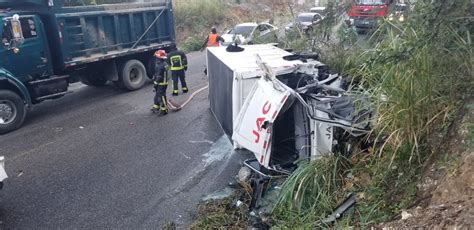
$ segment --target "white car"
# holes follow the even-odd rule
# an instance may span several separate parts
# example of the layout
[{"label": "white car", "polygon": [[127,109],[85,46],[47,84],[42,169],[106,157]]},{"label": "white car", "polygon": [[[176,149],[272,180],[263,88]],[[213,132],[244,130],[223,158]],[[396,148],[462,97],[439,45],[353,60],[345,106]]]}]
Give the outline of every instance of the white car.
[{"label": "white car", "polygon": [[286,26],[285,29],[287,31],[293,30],[295,26],[299,25],[303,32],[308,32],[312,31],[313,27],[315,26],[323,20],[323,16],[321,14],[317,13],[313,13],[309,12],[310,13],[302,13],[298,14],[297,18],[295,19],[296,23],[291,23]]},{"label": "white car", "polygon": [[312,7],[310,10],[311,13],[316,13],[320,14],[324,19],[324,17],[326,14],[326,7],[323,7],[319,6],[317,7]]},{"label": "white car", "polygon": [[221,36],[226,41],[221,44],[224,45],[229,45],[233,43],[233,42],[237,42],[237,44],[246,44],[269,43],[274,43],[278,42],[278,38],[275,31],[278,31],[278,28],[268,23],[243,23],[237,25],[230,30]]}]

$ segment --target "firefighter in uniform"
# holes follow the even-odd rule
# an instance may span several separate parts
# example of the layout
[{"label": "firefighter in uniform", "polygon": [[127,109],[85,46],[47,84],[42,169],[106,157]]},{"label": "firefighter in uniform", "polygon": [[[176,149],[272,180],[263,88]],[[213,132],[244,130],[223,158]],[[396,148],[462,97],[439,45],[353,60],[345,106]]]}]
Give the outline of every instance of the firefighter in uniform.
[{"label": "firefighter in uniform", "polygon": [[168,64],[166,61],[166,52],[163,50],[157,50],[154,55],[156,57],[155,68],[155,73],[153,77],[153,81],[155,90],[154,104],[152,110],[154,112],[160,112],[161,115],[165,115],[168,113],[166,93],[169,78],[168,73]]},{"label": "firefighter in uniform", "polygon": [[183,94],[188,92],[188,88],[185,79],[185,73],[187,70],[187,58],[184,52],[176,49],[174,46],[172,50],[167,56],[167,61],[169,65],[169,70],[170,68],[173,82],[173,94],[174,96],[178,95],[179,91],[178,90],[178,81],[182,82],[181,83],[182,89]]}]

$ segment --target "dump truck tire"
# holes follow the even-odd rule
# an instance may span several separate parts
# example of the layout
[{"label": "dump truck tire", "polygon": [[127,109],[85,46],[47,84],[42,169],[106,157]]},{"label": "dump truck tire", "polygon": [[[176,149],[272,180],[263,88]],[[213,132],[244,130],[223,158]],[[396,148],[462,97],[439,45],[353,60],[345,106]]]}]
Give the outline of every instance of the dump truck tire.
[{"label": "dump truck tire", "polygon": [[121,67],[119,72],[120,74],[120,79],[126,89],[132,91],[137,90],[143,87],[145,83],[147,76],[146,68],[144,66],[140,61],[133,59],[125,62]]},{"label": "dump truck tire", "polygon": [[27,110],[26,111],[26,106],[23,100],[19,95],[12,91],[8,90],[0,90],[0,134],[4,134],[12,131],[17,129],[21,127],[25,119]]}]

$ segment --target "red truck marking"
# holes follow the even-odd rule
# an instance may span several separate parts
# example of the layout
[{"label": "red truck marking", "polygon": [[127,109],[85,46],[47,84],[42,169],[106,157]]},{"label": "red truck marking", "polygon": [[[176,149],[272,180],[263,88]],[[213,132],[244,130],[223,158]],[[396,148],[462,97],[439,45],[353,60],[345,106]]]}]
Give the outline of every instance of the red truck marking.
[{"label": "red truck marking", "polygon": [[[258,144],[260,140],[260,135],[259,131],[263,130],[262,129],[262,126],[265,120],[265,118],[264,116],[262,117],[257,117],[256,120],[256,125],[257,129],[255,131],[255,128],[252,132],[256,137],[255,143],[257,143]],[[266,101],[262,108],[262,114],[265,115],[268,114],[271,108],[271,103],[268,101]]]}]

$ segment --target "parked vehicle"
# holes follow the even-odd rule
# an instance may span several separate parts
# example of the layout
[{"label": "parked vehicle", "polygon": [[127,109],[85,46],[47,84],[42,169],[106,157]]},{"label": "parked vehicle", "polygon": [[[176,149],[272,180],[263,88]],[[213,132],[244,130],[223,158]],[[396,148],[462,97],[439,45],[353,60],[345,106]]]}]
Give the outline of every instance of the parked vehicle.
[{"label": "parked vehicle", "polygon": [[348,13],[351,21],[358,31],[363,31],[368,30],[374,28],[378,25],[378,19],[384,18],[384,17],[388,16],[389,10],[389,5],[393,3],[393,0],[355,0]]},{"label": "parked vehicle", "polygon": [[297,25],[301,28],[303,32],[307,33],[312,31],[315,26],[323,20],[323,16],[321,14],[317,13],[300,13],[295,20],[295,22],[288,24],[285,28],[286,32],[293,30]]},{"label": "parked vehicle", "polygon": [[172,5],[170,0],[156,0],[143,3],[135,3],[100,5],[69,7],[63,7],[60,0],[0,0],[0,33],[2,41],[0,48],[0,134],[20,128],[28,111],[33,105],[48,99],[55,99],[68,94],[68,84],[79,80],[89,86],[103,86],[109,81],[126,90],[137,90],[143,86],[147,76],[153,76],[153,52],[158,49],[168,49],[175,45]]},{"label": "parked vehicle", "polygon": [[326,15],[326,7],[319,6],[317,7],[312,7],[310,10],[311,13],[316,13],[320,14],[323,18],[323,20]]},{"label": "parked vehicle", "polygon": [[278,27],[275,26],[268,23],[243,23],[237,25],[221,36],[226,41],[221,45],[228,45],[237,42],[237,44],[249,44],[272,43],[277,43],[278,39],[277,35]]},{"label": "parked vehicle", "polygon": [[406,4],[402,3],[398,3],[396,4],[395,4],[393,12],[389,14],[388,19],[389,21],[393,21],[404,22],[407,20],[409,8],[410,7]]}]

